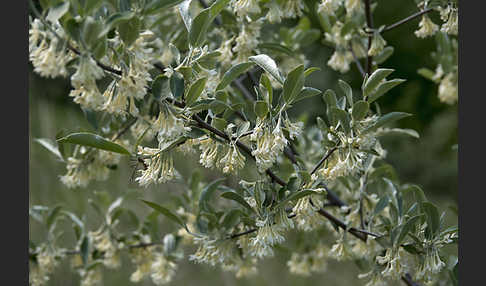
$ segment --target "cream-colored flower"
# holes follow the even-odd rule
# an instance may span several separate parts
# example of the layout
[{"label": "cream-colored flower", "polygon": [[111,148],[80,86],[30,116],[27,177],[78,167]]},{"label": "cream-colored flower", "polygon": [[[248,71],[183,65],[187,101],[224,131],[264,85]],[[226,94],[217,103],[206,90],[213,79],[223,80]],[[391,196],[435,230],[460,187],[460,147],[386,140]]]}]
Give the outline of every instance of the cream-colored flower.
[{"label": "cream-colored flower", "polygon": [[386,44],[386,42],[383,38],[380,33],[376,32],[375,31],[373,38],[371,46],[368,52],[368,55],[371,56],[375,56],[381,53],[384,48]]},{"label": "cream-colored flower", "polygon": [[177,264],[169,260],[161,253],[156,253],[155,256],[153,264],[152,262],[151,271],[152,271],[151,276],[153,282],[157,285],[163,285],[168,283],[172,281],[172,280],[175,275],[177,268]]},{"label": "cream-colored flower", "polygon": [[456,75],[453,73],[449,73],[442,79],[439,85],[438,90],[438,94],[440,101],[444,102],[448,104],[454,104],[458,99],[458,89]]},{"label": "cream-colored flower", "polygon": [[422,17],[422,19],[419,24],[419,30],[415,31],[415,35],[420,38],[423,38],[435,35],[436,33],[439,29],[438,25],[432,22],[432,20],[425,13]]}]

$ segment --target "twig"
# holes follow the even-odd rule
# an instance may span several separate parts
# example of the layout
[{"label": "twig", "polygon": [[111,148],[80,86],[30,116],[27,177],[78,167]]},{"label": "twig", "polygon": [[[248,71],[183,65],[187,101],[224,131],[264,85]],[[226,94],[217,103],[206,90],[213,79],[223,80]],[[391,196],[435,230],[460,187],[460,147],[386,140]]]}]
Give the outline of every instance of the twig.
[{"label": "twig", "polygon": [[432,8],[428,8],[423,10],[409,16],[397,22],[385,27],[382,31],[382,33],[389,31],[397,27],[410,21],[427,13],[434,10]]},{"label": "twig", "polygon": [[319,161],[313,169],[310,174],[313,175],[329,157],[333,152],[337,150],[337,147],[334,147]]}]

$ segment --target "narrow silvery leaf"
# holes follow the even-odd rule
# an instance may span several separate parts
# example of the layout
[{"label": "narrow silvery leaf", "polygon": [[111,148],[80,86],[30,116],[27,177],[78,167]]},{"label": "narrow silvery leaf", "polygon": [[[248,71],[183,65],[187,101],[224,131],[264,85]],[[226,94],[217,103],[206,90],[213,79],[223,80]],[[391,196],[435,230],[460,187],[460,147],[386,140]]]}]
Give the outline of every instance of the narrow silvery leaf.
[{"label": "narrow silvery leaf", "polygon": [[367,114],[369,110],[369,103],[365,101],[361,100],[355,103],[352,108],[352,116],[354,120],[360,120],[364,118]]},{"label": "narrow silvery leaf", "polygon": [[55,145],[57,145],[53,140],[46,138],[36,138],[34,140],[51,152],[55,155],[62,161],[64,161],[64,159],[59,150],[58,146]]},{"label": "narrow silvery leaf", "polygon": [[50,8],[47,16],[46,19],[52,23],[56,23],[66,12],[68,12],[70,4],[68,1],[64,1],[57,4]]},{"label": "narrow silvery leaf", "polygon": [[126,155],[130,155],[130,152],[123,147],[100,136],[92,133],[84,132],[78,133],[73,133],[57,140],[60,143],[69,143],[87,146],[108,151],[114,152]]},{"label": "narrow silvery leaf", "polygon": [[372,103],[394,87],[406,81],[403,79],[392,79],[394,80],[387,81],[379,85],[377,89],[369,95],[368,100],[369,103]]},{"label": "narrow silvery leaf", "polygon": [[395,70],[391,69],[377,69],[367,80],[364,86],[363,92],[363,96],[368,96],[382,81],[384,79]]},{"label": "narrow silvery leaf", "polygon": [[393,122],[406,117],[411,116],[411,114],[402,112],[391,112],[380,117],[375,124],[371,126],[364,130],[363,129],[363,134],[366,133],[373,131],[385,125]]},{"label": "narrow silvery leaf", "polygon": [[192,20],[189,9],[192,0],[185,0],[177,6],[178,9],[184,23],[186,27],[188,32],[191,30]]},{"label": "narrow silvery leaf", "polygon": [[280,73],[274,60],[267,55],[263,54],[258,55],[249,57],[249,60],[255,63],[271,75],[279,82],[282,84],[284,83],[284,80]]}]

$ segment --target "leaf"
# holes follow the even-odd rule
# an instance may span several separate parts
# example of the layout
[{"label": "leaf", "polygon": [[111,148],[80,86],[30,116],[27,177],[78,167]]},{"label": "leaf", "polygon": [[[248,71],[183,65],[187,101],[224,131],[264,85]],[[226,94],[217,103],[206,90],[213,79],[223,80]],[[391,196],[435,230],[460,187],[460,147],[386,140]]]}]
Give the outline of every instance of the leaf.
[{"label": "leaf", "polygon": [[401,228],[396,240],[395,244],[398,245],[400,245],[403,241],[407,235],[413,228],[422,215],[416,215],[407,220],[407,222]]},{"label": "leaf", "polygon": [[410,116],[411,116],[411,114],[402,112],[391,112],[389,113],[384,115],[379,118],[375,124],[371,126],[364,130],[363,130],[362,134],[364,134],[375,130],[385,125],[404,118]]},{"label": "leaf", "polygon": [[102,31],[101,35],[105,35],[106,34],[112,29],[118,25],[122,23],[126,22],[130,20],[134,17],[134,13],[130,11],[125,11],[127,12],[118,12],[113,14],[109,17],[107,19],[104,26],[105,26]]},{"label": "leaf", "polygon": [[259,100],[254,102],[254,111],[257,116],[262,119],[268,114],[269,110],[269,108],[267,103],[268,102]]},{"label": "leaf", "polygon": [[84,265],[86,265],[88,261],[89,257],[90,242],[88,236],[84,236],[84,237],[80,246],[81,257]]},{"label": "leaf", "polygon": [[395,70],[391,69],[377,69],[376,71],[372,73],[365,83],[363,89],[363,96],[365,97],[369,95],[379,85],[382,81],[384,79]]},{"label": "leaf", "polygon": [[52,140],[47,138],[36,138],[35,141],[44,147],[55,155],[62,161],[64,161],[64,159],[60,152],[58,147],[56,143]]},{"label": "leaf", "polygon": [[254,65],[254,63],[249,62],[245,62],[236,65],[230,68],[224,75],[222,79],[216,88],[216,91],[223,89],[227,86],[241,74],[247,71],[250,67]]},{"label": "leaf", "polygon": [[379,86],[376,90],[377,91],[372,92],[368,98],[368,102],[371,103],[373,102],[382,96],[394,87],[406,81],[403,79],[394,79],[389,81],[388,81],[381,84]]},{"label": "leaf", "polygon": [[331,108],[331,113],[334,118],[340,122],[341,122],[341,125],[346,133],[349,134],[351,130],[350,124],[350,120],[349,116],[347,112],[341,109],[334,107]]},{"label": "leaf", "polygon": [[352,108],[352,115],[353,119],[358,121],[364,118],[367,114],[369,110],[369,103],[365,101],[361,100],[355,103]]},{"label": "leaf", "polygon": [[290,104],[300,92],[303,88],[305,79],[304,72],[304,65],[300,65],[289,72],[289,73],[283,84],[283,97],[286,103]]},{"label": "leaf", "polygon": [[249,121],[245,121],[243,124],[239,125],[237,129],[236,134],[238,137],[242,135],[249,130],[250,124],[250,122]]},{"label": "leaf", "polygon": [[262,73],[260,79],[260,85],[264,87],[266,89],[267,93],[264,94],[265,99],[269,105],[270,106],[272,106],[273,98],[273,89],[270,80],[266,74],[264,73]]},{"label": "leaf", "polygon": [[138,38],[140,30],[142,24],[139,18],[135,17],[134,17],[128,21],[121,22],[117,27],[120,37],[127,46],[129,46]]},{"label": "leaf", "polygon": [[304,72],[305,77],[309,77],[308,76],[316,71],[321,71],[321,69],[317,67],[311,67],[307,69]]},{"label": "leaf", "polygon": [[342,80],[339,80],[338,83],[340,87],[344,93],[347,99],[350,106],[352,107],[353,105],[353,100],[352,89],[350,85],[346,82]]},{"label": "leaf", "polygon": [[300,101],[307,98],[313,97],[322,93],[322,91],[318,89],[310,87],[303,87],[303,88],[298,95],[294,100],[293,103]]},{"label": "leaf", "polygon": [[169,83],[171,92],[175,99],[180,98],[181,98],[184,93],[184,79],[180,73],[176,72],[174,72],[171,77]]},{"label": "leaf", "polygon": [[185,100],[188,105],[190,105],[196,101],[199,97],[203,91],[205,87],[207,81],[207,77],[204,77],[199,79],[193,83],[191,85],[186,96]]},{"label": "leaf", "polygon": [[168,94],[165,92],[168,88],[168,79],[167,77],[163,75],[160,75],[156,77],[152,83],[152,88],[151,86],[152,92],[152,93],[156,99],[164,98],[163,94],[164,95]]},{"label": "leaf", "polygon": [[278,52],[283,53],[289,56],[294,56],[294,51],[284,45],[277,43],[259,43],[257,47],[259,49],[265,49],[274,51]]},{"label": "leaf", "polygon": [[154,0],[149,3],[145,6],[144,13],[147,14],[154,14],[158,12],[159,10],[169,8],[174,6],[184,1],[182,0]]},{"label": "leaf", "polygon": [[258,65],[267,72],[279,82],[284,85],[284,80],[280,73],[274,60],[267,55],[265,54],[261,54],[259,55],[249,57],[249,61],[256,63]]},{"label": "leaf", "polygon": [[427,223],[426,234],[427,238],[433,238],[438,232],[440,225],[440,220],[439,213],[437,207],[433,204],[429,202],[421,202],[421,207],[425,214]]},{"label": "leaf", "polygon": [[238,203],[252,212],[253,212],[253,208],[249,205],[243,197],[237,193],[233,191],[229,191],[222,193],[221,196],[226,199],[232,200]]},{"label": "leaf", "polygon": [[212,194],[225,179],[226,178],[221,178],[215,180],[206,186],[201,192],[199,200],[199,207],[201,211],[211,212],[211,209],[209,205],[209,200]]},{"label": "leaf", "polygon": [[390,201],[388,195],[387,197],[386,195],[381,198],[380,199],[376,205],[374,210],[373,212],[373,216],[375,216],[380,213],[385,209],[389,202]]},{"label": "leaf", "polygon": [[431,81],[436,82],[439,80],[435,79],[435,72],[427,68],[420,68],[417,72],[418,74]]},{"label": "leaf", "polygon": [[230,229],[237,225],[240,221],[240,217],[242,213],[241,210],[237,209],[232,209],[224,215],[223,220],[221,224],[221,226],[225,228],[226,229]]},{"label": "leaf", "polygon": [[202,10],[194,19],[189,34],[189,42],[192,47],[197,47],[201,46],[205,39],[206,34],[210,24],[211,24],[211,13],[209,9],[210,8]]},{"label": "leaf", "polygon": [[286,198],[279,202],[275,205],[274,209],[285,206],[285,204],[291,201],[295,201],[309,195],[317,193],[313,190],[308,189],[299,192],[295,192],[291,194]]},{"label": "leaf", "polygon": [[61,206],[57,206],[55,207],[49,211],[46,221],[47,228],[49,231],[49,232],[53,230],[51,228],[54,224],[55,220],[58,216],[60,213],[62,207]]},{"label": "leaf", "polygon": [[336,107],[337,105],[337,100],[336,95],[334,91],[330,89],[329,89],[325,91],[323,97],[324,100],[327,105],[328,110],[332,109],[330,108],[332,107]]},{"label": "leaf", "polygon": [[167,218],[178,224],[183,227],[186,228],[186,226],[182,219],[180,218],[168,209],[153,202],[142,200],[143,202],[153,209],[159,213],[163,215]]},{"label": "leaf", "polygon": [[190,5],[192,1],[193,0],[184,0],[183,2],[178,5],[178,9],[184,23],[186,27],[188,32],[191,30],[192,20],[191,16],[190,15]]},{"label": "leaf", "polygon": [[64,1],[57,4],[50,8],[47,16],[46,19],[52,23],[56,23],[63,15],[67,13],[69,9],[70,3],[66,1]]},{"label": "leaf", "polygon": [[118,153],[125,155],[130,155],[130,152],[123,147],[117,144],[105,139],[98,135],[92,133],[84,132],[78,133],[73,133],[57,140],[58,143],[69,143],[81,145]]},{"label": "leaf", "polygon": [[384,48],[381,53],[374,57],[373,60],[377,65],[381,64],[387,60],[393,53],[394,52],[394,48],[392,46],[388,46]]},{"label": "leaf", "polygon": [[416,130],[411,129],[393,128],[389,128],[385,129],[376,136],[379,136],[391,134],[402,135],[408,135],[415,138],[420,138],[420,136]]}]

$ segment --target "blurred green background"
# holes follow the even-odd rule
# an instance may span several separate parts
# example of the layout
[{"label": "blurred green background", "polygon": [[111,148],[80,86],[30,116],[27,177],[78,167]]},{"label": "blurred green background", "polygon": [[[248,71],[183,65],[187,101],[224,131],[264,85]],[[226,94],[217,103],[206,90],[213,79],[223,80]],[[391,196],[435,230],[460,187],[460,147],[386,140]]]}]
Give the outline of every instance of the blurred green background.
[{"label": "blurred green background", "polygon": [[[394,54],[381,67],[396,68],[393,78],[404,78],[408,81],[394,89],[379,101],[383,112],[400,111],[412,113],[414,116],[400,121],[396,126],[415,129],[422,136],[419,140],[403,136],[385,138],[381,141],[388,152],[387,161],[395,167],[402,182],[410,182],[422,186],[430,200],[438,204],[442,211],[457,205],[457,151],[451,148],[457,141],[457,106],[444,105],[437,98],[437,86],[418,75],[416,71],[421,67],[435,68],[429,54],[435,49],[434,38],[418,40],[413,33],[419,23],[417,19],[385,34],[385,40],[396,49]],[[129,181],[131,171],[128,160],[124,159],[117,170],[113,172],[108,181],[91,183],[87,189],[68,190],[57,178],[65,172],[65,166],[33,140],[37,137],[55,139],[55,134],[61,129],[73,131],[91,128],[79,107],[68,96],[70,85],[67,79],[44,79],[33,73],[30,65],[29,72],[29,131],[30,137],[29,162],[29,205],[45,205],[52,206],[60,204],[81,216],[85,213],[92,228],[99,222],[87,200],[94,197],[95,191],[110,190],[114,197],[135,189],[140,197],[161,201],[169,194],[174,195],[184,189],[176,183],[142,190]],[[233,274],[212,267],[190,263],[185,259],[179,265],[179,269],[171,285],[363,285],[363,281],[357,279],[358,269],[353,263],[341,263],[330,261],[328,272],[305,278],[289,274],[285,264],[289,256],[286,252],[274,258],[259,262],[260,275],[252,279],[236,279]],[[322,71],[312,74],[306,84],[324,90],[328,88],[337,89],[337,79],[342,78],[356,87],[361,86],[362,79],[354,64],[349,73],[344,76],[328,68],[327,63],[332,51],[320,45],[313,45],[305,49],[312,66],[320,67]],[[417,11],[413,1],[379,1],[379,6],[375,13],[375,26],[392,23]],[[117,271],[104,270],[104,285],[136,285],[128,281],[133,268],[129,263],[124,263],[122,269]],[[294,116],[305,114],[311,118],[321,115],[323,106],[320,98],[303,101],[295,105]],[[51,279],[49,285],[79,285],[78,275],[69,271],[69,264],[65,262]],[[30,239],[37,243],[45,239],[45,232],[39,224],[30,219]],[[128,202],[137,213],[146,214],[148,210],[136,200]],[[188,174],[191,167],[180,161],[175,163],[182,173]],[[67,231],[65,242],[74,235]],[[150,280],[137,285],[153,285]],[[69,249],[74,245],[65,244]],[[192,250],[186,250],[188,256]]]}]

